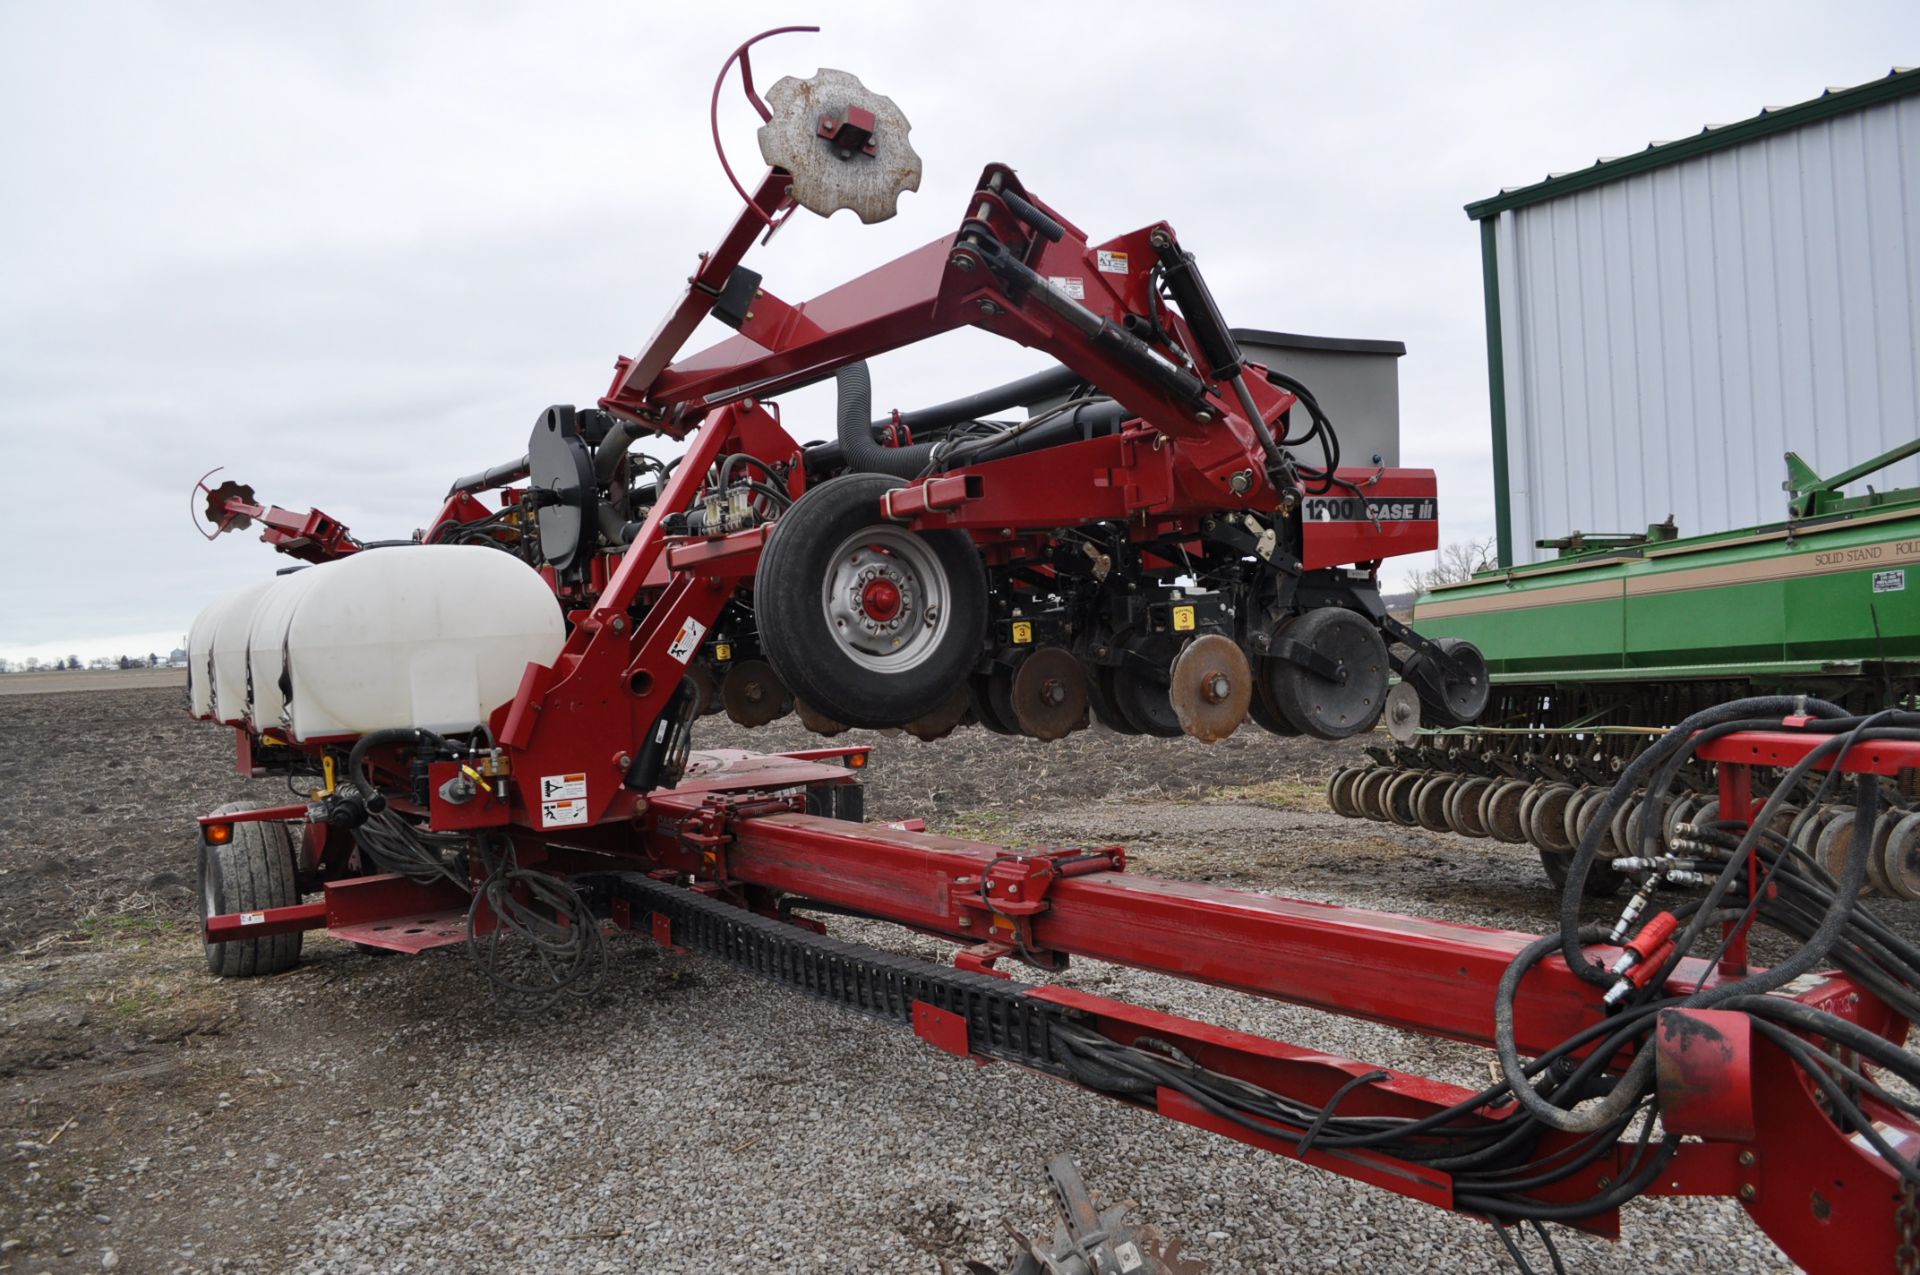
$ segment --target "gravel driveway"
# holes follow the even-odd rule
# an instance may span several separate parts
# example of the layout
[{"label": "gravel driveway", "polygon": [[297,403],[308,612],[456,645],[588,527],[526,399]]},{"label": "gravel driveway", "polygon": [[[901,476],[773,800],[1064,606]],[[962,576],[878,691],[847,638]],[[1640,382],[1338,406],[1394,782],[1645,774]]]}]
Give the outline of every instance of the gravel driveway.
[{"label": "gravel driveway", "polygon": [[[1488,1227],[1152,1117],[1007,1066],[977,1067],[929,1049],[910,1035],[771,989],[700,958],[665,955],[639,938],[616,939],[610,983],[598,998],[529,1015],[492,1002],[459,951],[382,960],[312,937],[304,965],[253,983],[206,979],[188,923],[192,814],[248,791],[226,766],[220,733],[182,719],[175,690],[134,689],[0,698],[0,980],[0,1074],[8,1164],[0,1179],[0,1271],[403,1271],[936,1272],[940,1258],[1004,1260],[1003,1217],[1029,1232],[1045,1223],[1044,1163],[1069,1151],[1097,1190],[1128,1200],[1216,1272],[1511,1270]],[[1020,842],[1126,842],[1136,870],[1517,928],[1543,925],[1552,899],[1526,849],[1347,822],[1327,813],[1313,786],[1354,749],[1279,739],[1248,729],[1219,747],[1083,733],[1051,747],[966,731],[938,744],[882,738],[869,779],[872,816],[926,815],[935,827]],[[1128,970],[1081,963],[1065,979],[1092,990],[1468,1085],[1484,1083],[1484,1052]],[[1561,1233],[1569,1268],[1588,1271],[1667,1267],[1712,1271],[1792,1269],[1731,1203],[1663,1200],[1632,1205],[1618,1246]],[[878,925],[838,920],[835,935],[939,959],[940,946]],[[724,725],[703,731],[700,745],[780,748],[811,739],[784,724],[749,736]]]}]

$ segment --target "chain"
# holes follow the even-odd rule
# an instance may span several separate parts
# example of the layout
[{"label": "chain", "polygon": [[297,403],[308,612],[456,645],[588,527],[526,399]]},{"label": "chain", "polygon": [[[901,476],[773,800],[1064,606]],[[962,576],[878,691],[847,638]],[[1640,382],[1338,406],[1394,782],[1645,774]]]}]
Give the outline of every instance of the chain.
[{"label": "chain", "polygon": [[1920,1194],[1912,1181],[1903,1178],[1900,1203],[1894,1215],[1900,1241],[1895,1254],[1895,1268],[1899,1275],[1920,1275],[1920,1244],[1916,1244],[1916,1234],[1920,1232]]}]

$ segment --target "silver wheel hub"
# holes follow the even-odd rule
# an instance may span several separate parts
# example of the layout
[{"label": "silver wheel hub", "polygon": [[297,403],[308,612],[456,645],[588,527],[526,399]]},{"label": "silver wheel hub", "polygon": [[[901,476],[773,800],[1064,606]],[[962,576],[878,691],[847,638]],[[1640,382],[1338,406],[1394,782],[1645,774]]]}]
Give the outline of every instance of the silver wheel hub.
[{"label": "silver wheel hub", "polygon": [[947,628],[950,596],[949,580],[937,557],[919,536],[899,527],[875,526],[856,533],[838,545],[823,585],[822,604],[829,631],[843,652],[861,666],[879,672],[899,672],[919,665],[937,648]]}]

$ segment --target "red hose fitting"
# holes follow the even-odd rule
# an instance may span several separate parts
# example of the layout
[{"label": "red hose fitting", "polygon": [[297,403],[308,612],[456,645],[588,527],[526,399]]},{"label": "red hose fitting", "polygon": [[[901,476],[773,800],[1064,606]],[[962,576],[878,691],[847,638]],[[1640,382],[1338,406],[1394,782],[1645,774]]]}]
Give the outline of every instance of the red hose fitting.
[{"label": "red hose fitting", "polygon": [[1663,911],[1652,918],[1624,947],[1621,954],[1608,970],[1619,977],[1603,998],[1603,1003],[1611,1007],[1651,981],[1673,950],[1678,921],[1674,914]]}]

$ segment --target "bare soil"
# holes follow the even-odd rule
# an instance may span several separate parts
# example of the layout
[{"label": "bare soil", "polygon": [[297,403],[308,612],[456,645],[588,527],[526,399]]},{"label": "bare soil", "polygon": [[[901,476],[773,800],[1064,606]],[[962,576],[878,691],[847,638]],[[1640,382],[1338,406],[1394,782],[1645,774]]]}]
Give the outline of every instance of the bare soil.
[{"label": "bare soil", "polygon": [[[1090,1178],[1195,1245],[1213,1272],[1388,1268],[1405,1264],[1501,1270],[1485,1227],[1265,1157],[1003,1068],[967,1068],[879,1027],[786,997],[700,960],[667,958],[639,939],[616,939],[612,979],[596,1000],[532,1015],[492,1002],[458,950],[381,960],[311,935],[302,966],[270,979],[219,982],[206,975],[193,923],[194,816],[232,799],[276,800],[283,787],[234,775],[227,733],[186,720],[176,687],[120,688],[0,697],[0,1238],[0,1271],[552,1270],[929,1271],[940,1257],[1004,1258],[1000,1218],[1041,1225],[1040,1165],[1062,1148],[1079,1157]],[[935,828],[1029,844],[1126,843],[1138,870],[1524,928],[1546,925],[1554,903],[1530,850],[1339,820],[1325,811],[1320,785],[1358,747],[1277,738],[1249,727],[1218,746],[1084,732],[1052,746],[965,730],[936,743],[852,733],[877,745],[867,780],[869,818],[926,817]],[[1084,984],[1293,1039],[1474,1083],[1485,1058],[1475,1051],[1145,976],[1090,967]],[[1593,1266],[1688,1261],[1698,1269],[1772,1268],[1780,1257],[1724,1202],[1662,1204],[1628,1229],[1626,1253],[1574,1240]],[[696,745],[782,749],[818,743],[790,720],[751,734],[707,718]],[[835,931],[885,942],[860,924]]]}]

